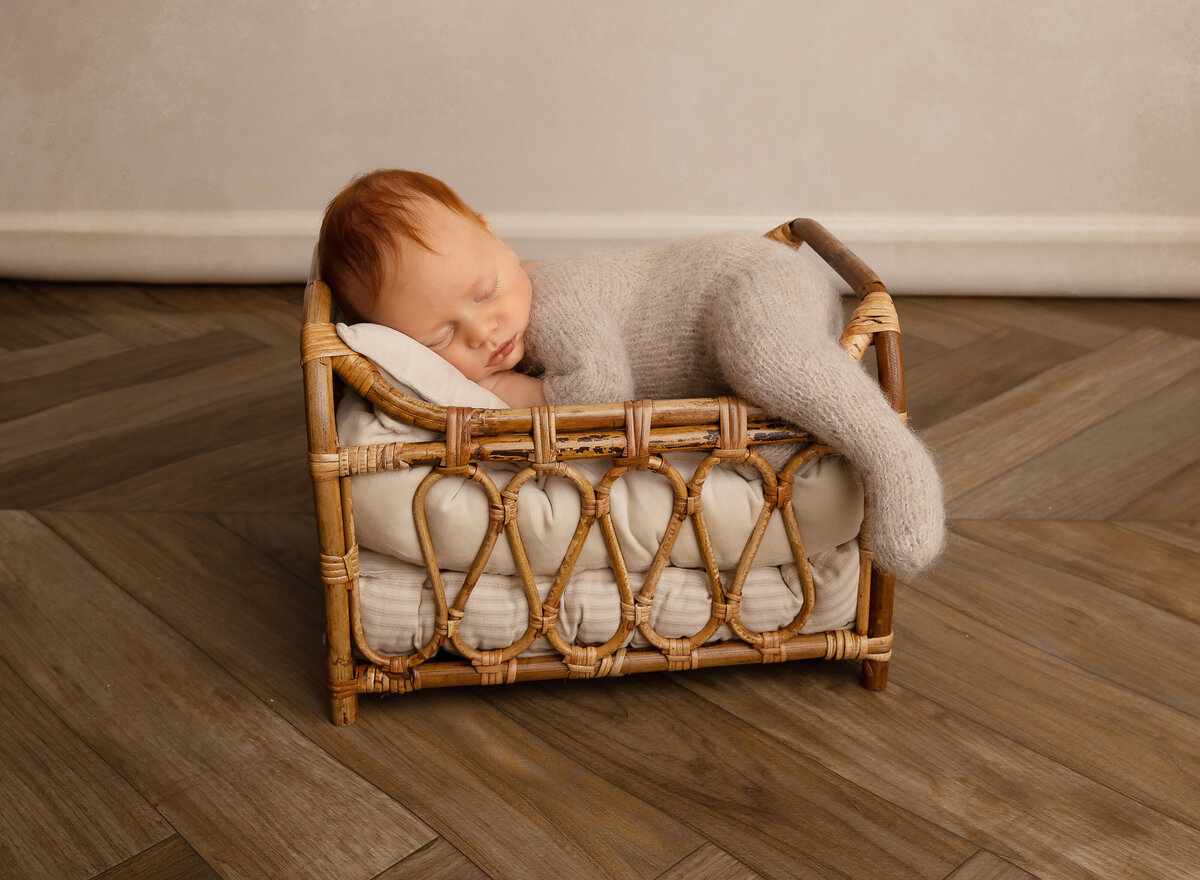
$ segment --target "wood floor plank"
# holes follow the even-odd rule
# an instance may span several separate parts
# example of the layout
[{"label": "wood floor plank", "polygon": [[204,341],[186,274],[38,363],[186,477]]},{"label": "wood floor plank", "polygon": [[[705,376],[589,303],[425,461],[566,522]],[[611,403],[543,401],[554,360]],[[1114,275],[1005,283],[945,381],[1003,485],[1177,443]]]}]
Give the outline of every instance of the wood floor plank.
[{"label": "wood floor plank", "polygon": [[946,554],[937,567],[909,585],[961,612],[985,622],[1001,632],[1093,672],[1133,692],[1165,704],[1193,716],[1200,716],[1200,694],[1194,684],[1200,680],[1200,655],[1186,649],[1200,637],[1200,626],[1076,575],[1065,573],[978,542],[958,532],[954,523]]},{"label": "wood floor plank", "polygon": [[9,548],[4,557],[4,590],[0,592],[0,654],[67,724],[144,796],[224,878],[292,877],[370,878],[428,841],[434,834],[400,805],[314,745],[189,642],[93,568],[43,524],[25,512],[0,512],[0,543]]},{"label": "wood floor plank", "polygon": [[266,514],[258,512],[223,512],[210,514],[210,518],[252,546],[270,562],[287,570],[302,584],[320,584],[318,556],[312,549],[318,546],[318,533],[315,515],[311,510],[304,513]]},{"label": "wood floor plank", "polygon": [[980,851],[945,880],[1038,880],[1035,876],[987,851]]},{"label": "wood floor plank", "polygon": [[296,389],[294,358],[277,350],[264,350],[182,376],[132,388],[107,392],[0,424],[0,467],[0,506],[38,509],[180,459],[278,432],[280,424],[297,424],[299,400],[286,392]]},{"label": "wood floor plank", "polygon": [[1188,523],[1172,522],[1168,523],[1160,522],[1147,523],[1143,522],[1127,522],[1123,521],[1118,523],[1120,528],[1139,534],[1145,535],[1171,544],[1193,553],[1200,553],[1200,523],[1194,522]]},{"label": "wood floor plank", "polygon": [[1200,459],[1200,368],[1169,385],[1126,404],[1121,410],[1016,465],[1008,471],[952,500],[947,509],[952,517],[964,519],[1092,519],[1112,517],[1141,497],[1152,487]]},{"label": "wood floor plank", "polygon": [[223,363],[229,359],[262,348],[259,344],[245,336],[226,331],[153,345],[146,345],[96,358],[83,368],[78,365],[62,366],[59,370],[0,384],[0,410],[6,421],[110,390],[135,386],[156,380],[167,380],[193,371],[202,365]]},{"label": "wood floor plank", "polygon": [[1186,880],[1200,867],[1200,832],[1144,806],[926,698],[899,681],[900,665],[885,692],[870,692],[854,686],[855,673],[844,665],[792,663],[773,670],[746,668],[706,671],[678,678],[677,683],[761,729],[798,752],[893,803],[897,809],[925,819],[1040,876],[1060,878],[1135,877],[1147,880]]},{"label": "wood floor plank", "polygon": [[1185,824],[1200,826],[1200,719],[1133,692],[1023,642],[998,632],[985,623],[954,610],[914,589],[904,599],[904,614],[897,623],[897,641],[903,645],[903,671],[897,676],[905,686],[1026,747]]},{"label": "wood floor plank", "polygon": [[147,286],[123,284],[48,284],[43,286],[40,296],[67,310],[95,328],[125,342],[140,346],[169,341],[179,341],[225,329],[221,323],[202,315],[191,315],[178,308],[155,299]]},{"label": "wood floor plank", "polygon": [[105,334],[97,332],[16,352],[10,351],[0,351],[0,383],[5,383],[30,379],[64,371],[79,369],[85,365],[130,350],[130,345]]},{"label": "wood floor plank", "polygon": [[1156,520],[1200,522],[1200,460],[1166,476],[1157,483],[1147,486],[1144,494],[1136,497],[1114,515],[1111,519],[1150,521]]},{"label": "wood floor plank", "polygon": [[201,316],[233,331],[269,345],[289,346],[298,344],[302,321],[303,285],[263,286],[160,285],[147,291],[154,300],[188,315]]},{"label": "wood floor plank", "polygon": [[83,320],[71,309],[43,295],[44,285],[34,283],[7,280],[0,283],[0,312],[6,320],[0,322],[0,345],[9,350],[19,352],[95,334],[97,328]]},{"label": "wood floor plank", "polygon": [[908,337],[915,337],[938,345],[947,350],[955,349],[996,332],[1004,324],[993,319],[971,316],[968,302],[960,298],[906,297],[898,298],[897,310],[906,347]]},{"label": "wood floor plank", "polygon": [[[1146,325],[1126,320],[1103,320],[1100,316],[1101,301],[1066,298],[1031,299],[1025,298],[989,297],[985,298],[962,298],[950,301],[938,299],[924,301],[932,308],[940,307],[959,320],[993,328],[1008,327],[1032,331],[1059,341],[1067,345],[1093,349],[1113,342],[1132,329]],[[907,302],[902,300],[900,312],[903,327]],[[966,335],[958,344],[972,345],[975,340]],[[1169,332],[1171,327],[1158,327]]]},{"label": "wood floor plank", "polygon": [[[109,576],[247,685],[279,715],[341,762],[411,809],[489,876],[499,878],[599,876],[618,879],[653,878],[703,842],[690,828],[591,770],[591,758],[563,755],[532,734],[524,719],[512,719],[483,702],[480,689],[421,693],[413,698],[392,698],[382,706],[368,696],[352,732],[330,725],[319,663],[323,607],[318,585],[303,582],[206,516],[181,514],[111,514],[54,511],[43,518]],[[292,548],[293,555],[315,553],[315,547]]]},{"label": "wood floor plank", "polygon": [[1003,327],[995,332],[978,338],[970,345],[956,348],[916,365],[906,364],[907,399],[910,423],[920,430],[963,412],[1016,386],[1063,362],[1082,355],[1086,350],[1028,330]]},{"label": "wood floor plank", "polygon": [[4,768],[0,806],[0,874],[32,880],[85,880],[170,836],[173,830],[148,802],[68,728],[20,679],[4,659],[0,660],[0,766]]},{"label": "wood floor plank", "polygon": [[640,675],[614,681],[535,683],[486,693],[487,700],[565,753],[590,762],[597,771],[690,826],[753,871],[775,878],[869,876],[941,878],[976,849],[933,824],[899,810],[859,782],[853,782],[745,721],[719,711],[662,675]]},{"label": "wood floor plank", "polygon": [[1135,330],[1099,350],[1060,365],[962,414],[946,420],[924,431],[924,437],[940,458],[947,497],[953,500],[1127,408],[1131,401],[1170,386],[1200,366],[1200,342],[1152,330]]},{"label": "wood floor plank", "polygon": [[35,452],[52,452],[76,445],[82,437],[93,443],[108,437],[151,428],[165,421],[212,407],[226,407],[246,396],[298,387],[295,353],[276,349],[263,349],[224,362],[204,366],[183,376],[174,376],[130,388],[112,389],[27,416],[0,423],[0,465],[8,465],[33,456]]},{"label": "wood floor plank", "polygon": [[181,836],[175,835],[160,844],[97,876],[94,880],[221,880],[219,876]]},{"label": "wood floor plank", "polygon": [[1132,531],[1111,523],[1036,521],[982,521],[960,520],[954,526],[956,532],[1001,550],[1113,589],[1200,625],[1200,552],[1183,548],[1157,537]]},{"label": "wood floor plank", "polygon": [[[135,511],[152,510],[194,511],[304,512],[312,509],[312,486],[307,467],[307,442],[303,431],[293,427],[282,432],[181,458],[52,502],[43,493],[40,508],[47,509],[117,510]],[[73,488],[80,488],[81,479]]]},{"label": "wood floor plank", "polygon": [[379,875],[375,880],[490,880],[483,872],[443,838],[439,837],[420,850],[407,857],[401,862]]},{"label": "wood floor plank", "polygon": [[727,853],[711,843],[707,843],[659,876],[659,880],[762,880],[761,875],[751,870]]},{"label": "wood floor plank", "polygon": [[1106,324],[1113,327],[1149,327],[1176,334],[1200,338],[1200,301],[1194,298],[1184,299],[1101,299],[1079,302],[1072,317],[1076,322],[1087,321]]}]

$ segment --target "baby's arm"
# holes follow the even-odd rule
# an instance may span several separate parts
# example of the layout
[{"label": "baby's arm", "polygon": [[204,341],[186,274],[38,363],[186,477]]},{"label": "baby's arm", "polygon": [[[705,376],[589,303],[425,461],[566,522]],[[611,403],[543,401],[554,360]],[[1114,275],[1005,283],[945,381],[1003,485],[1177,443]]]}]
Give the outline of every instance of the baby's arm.
[{"label": "baby's arm", "polygon": [[547,401],[543,392],[541,381],[533,377],[511,370],[494,373],[481,379],[477,383],[498,396],[512,408],[522,408],[545,405]]}]

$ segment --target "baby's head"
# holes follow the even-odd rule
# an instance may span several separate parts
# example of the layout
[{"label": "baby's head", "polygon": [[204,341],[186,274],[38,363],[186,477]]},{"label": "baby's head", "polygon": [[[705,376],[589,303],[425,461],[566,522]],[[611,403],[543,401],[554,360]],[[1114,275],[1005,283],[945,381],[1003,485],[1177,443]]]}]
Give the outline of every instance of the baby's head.
[{"label": "baby's head", "polygon": [[516,366],[524,354],[523,337],[529,318],[533,290],[518,257],[493,233],[485,217],[473,213],[451,189],[437,179],[416,172],[382,170],[358,178],[333,199],[326,211],[317,248],[321,278],[330,286],[340,306],[351,320],[364,320],[392,327],[432,349],[474,381]]}]

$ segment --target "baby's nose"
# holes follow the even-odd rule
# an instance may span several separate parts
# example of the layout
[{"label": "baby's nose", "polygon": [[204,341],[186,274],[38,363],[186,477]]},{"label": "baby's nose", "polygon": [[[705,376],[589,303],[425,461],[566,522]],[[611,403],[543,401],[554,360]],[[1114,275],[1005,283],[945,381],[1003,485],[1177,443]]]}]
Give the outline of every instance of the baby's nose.
[{"label": "baby's nose", "polygon": [[476,348],[486,343],[491,336],[492,322],[486,319],[481,318],[470,323],[466,330],[468,343],[472,348]]}]

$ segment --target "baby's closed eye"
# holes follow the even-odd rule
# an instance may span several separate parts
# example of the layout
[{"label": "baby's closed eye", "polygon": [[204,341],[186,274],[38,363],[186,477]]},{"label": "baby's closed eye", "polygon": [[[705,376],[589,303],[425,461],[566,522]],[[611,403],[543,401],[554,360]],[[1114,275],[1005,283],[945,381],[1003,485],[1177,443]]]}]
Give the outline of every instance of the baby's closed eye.
[{"label": "baby's closed eye", "polygon": [[483,293],[475,298],[475,303],[481,303],[490,301],[496,298],[499,294],[502,286],[499,278],[497,278],[493,285]]}]

